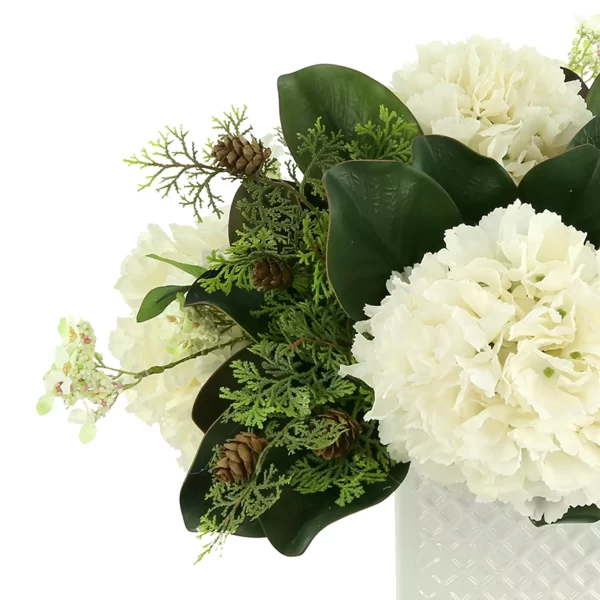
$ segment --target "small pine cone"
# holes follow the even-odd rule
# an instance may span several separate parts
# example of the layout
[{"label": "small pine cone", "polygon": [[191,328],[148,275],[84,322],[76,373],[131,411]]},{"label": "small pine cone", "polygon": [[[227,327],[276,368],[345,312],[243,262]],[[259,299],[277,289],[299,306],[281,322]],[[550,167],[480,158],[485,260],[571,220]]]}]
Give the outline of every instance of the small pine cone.
[{"label": "small pine cone", "polygon": [[232,174],[249,176],[256,172],[269,157],[271,154],[271,150],[264,147],[261,141],[257,140],[252,136],[250,143],[242,136],[228,136],[222,138],[212,149],[212,155],[216,160],[218,164]]},{"label": "small pine cone", "polygon": [[267,440],[260,438],[253,433],[247,432],[242,432],[235,436],[235,438],[225,443],[221,452],[221,456],[215,467],[214,474],[215,478],[229,484],[233,482],[245,482],[249,480],[254,473],[258,458],[264,449],[268,444]]},{"label": "small pine cone", "polygon": [[326,460],[330,460],[341,457],[349,453],[355,447],[362,429],[358,421],[342,410],[334,409],[329,409],[327,413],[321,416],[321,418],[330,422],[335,425],[343,425],[347,428],[334,443],[326,448],[314,451],[316,455],[321,457]]},{"label": "small pine cone", "polygon": [[258,291],[277,290],[283,290],[289,287],[293,280],[293,274],[290,268],[285,262],[272,259],[260,259],[253,268],[252,279],[254,285]]}]

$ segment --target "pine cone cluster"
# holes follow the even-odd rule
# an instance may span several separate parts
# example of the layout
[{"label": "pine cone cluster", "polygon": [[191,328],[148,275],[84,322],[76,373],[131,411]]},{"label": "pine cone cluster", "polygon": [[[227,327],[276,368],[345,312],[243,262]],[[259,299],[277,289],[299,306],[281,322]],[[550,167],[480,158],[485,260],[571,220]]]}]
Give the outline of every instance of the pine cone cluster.
[{"label": "pine cone cluster", "polygon": [[326,414],[322,415],[321,418],[335,425],[342,425],[346,427],[346,431],[343,432],[335,442],[326,448],[314,451],[316,455],[321,457],[326,460],[330,460],[344,456],[350,452],[356,445],[362,429],[358,421],[342,410],[334,409],[329,409]]},{"label": "pine cone cluster", "polygon": [[272,259],[260,259],[253,268],[252,279],[254,285],[258,291],[279,290],[283,290],[290,286],[293,280],[293,274],[290,268],[285,262]]},{"label": "pine cone cluster", "polygon": [[222,138],[212,149],[212,155],[216,160],[218,164],[232,174],[249,176],[256,172],[269,157],[271,154],[271,150],[263,146],[262,142],[252,137],[250,143],[244,136],[228,136]]},{"label": "pine cone cluster", "polygon": [[268,444],[267,440],[260,438],[253,433],[247,432],[242,432],[235,436],[235,438],[224,444],[220,458],[215,467],[214,474],[215,478],[229,484],[233,482],[246,482],[253,476],[259,456]]}]

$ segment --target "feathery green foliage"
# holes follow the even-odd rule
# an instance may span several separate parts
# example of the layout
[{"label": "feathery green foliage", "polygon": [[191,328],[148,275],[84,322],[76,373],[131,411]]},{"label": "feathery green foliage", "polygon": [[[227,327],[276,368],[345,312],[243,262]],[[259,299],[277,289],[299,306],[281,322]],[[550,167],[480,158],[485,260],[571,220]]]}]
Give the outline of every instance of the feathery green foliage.
[{"label": "feathery green foliage", "polygon": [[[347,429],[322,418],[330,407],[342,409],[360,422],[372,404],[372,392],[364,383],[340,376],[340,366],[352,364],[353,323],[336,299],[325,270],[329,217],[321,174],[348,158],[410,161],[410,143],[417,129],[381,106],[378,124],[370,122],[356,126],[354,139],[348,140],[339,132],[327,131],[320,118],[300,139],[300,150],[311,158],[303,174],[290,160],[286,164],[289,181],[278,178],[275,162],[243,181],[246,193],[236,201],[244,225],[235,242],[224,252],[213,252],[208,261],[215,275],[201,281],[207,292],[231,292],[234,288],[253,289],[252,270],[258,261],[268,259],[286,263],[294,275],[289,289],[265,291],[263,307],[254,314],[268,319],[268,329],[249,350],[258,358],[252,361],[233,361],[231,368],[237,384],[235,389],[221,388],[221,397],[232,403],[221,419],[235,423],[266,438],[269,443],[260,456],[252,479],[244,484],[215,481],[207,497],[213,505],[199,525],[200,537],[211,536],[200,557],[217,547],[243,524],[258,519],[276,503],[286,485],[302,494],[317,494],[336,488],[338,505],[345,506],[364,494],[369,484],[386,481],[393,463],[379,441],[376,426],[363,423],[358,445],[348,455],[328,461],[315,453],[334,444]],[[145,150],[140,161],[134,157],[129,163],[155,169],[144,188],[158,180],[161,192],[181,191],[180,177],[191,175],[209,185],[213,174],[223,175],[217,166],[199,164],[194,150],[184,146],[186,136],[169,131],[184,149],[170,150],[165,138],[157,145],[159,157],[167,166],[153,159]],[[247,135],[245,111],[233,111],[214,121],[222,135]],[[222,448],[215,447],[210,468],[216,464]],[[202,204],[198,194],[190,202],[196,209]],[[184,156],[190,166],[173,166]],[[210,195],[208,205],[217,204]]]},{"label": "feathery green foliage", "polygon": [[313,454],[307,454],[292,465],[288,472],[293,489],[303,494],[312,494],[326,491],[333,488],[338,490],[338,497],[336,503],[340,506],[346,506],[365,493],[365,486],[375,483],[384,482],[393,463],[384,447],[379,443],[377,436],[376,425],[372,423],[362,423],[363,432],[360,437],[358,449],[348,457],[325,461]]},{"label": "feathery green foliage", "polygon": [[[199,150],[194,142],[188,142],[189,132],[179,128],[166,126],[157,139],[150,141],[147,148],[143,148],[139,155],[135,154],[124,161],[130,166],[136,166],[149,172],[144,183],[137,186],[140,191],[154,186],[163,197],[174,195],[178,196],[182,206],[191,206],[198,221],[202,221],[200,210],[207,206],[220,217],[223,213],[219,205],[223,203],[223,197],[214,191],[214,183],[219,180],[232,180],[240,178],[231,174],[218,165],[212,154],[212,149],[216,142],[225,135],[236,136],[248,136],[252,130],[247,124],[248,117],[246,107],[239,109],[232,107],[230,112],[225,112],[222,117],[212,117],[213,127],[216,134],[215,139],[209,139],[203,149]],[[278,168],[276,159],[267,159],[263,170],[268,171]]]},{"label": "feathery green foliage", "polygon": [[394,160],[404,162],[409,162],[411,158],[411,143],[418,132],[416,124],[403,121],[394,111],[390,112],[387,108],[381,105],[379,117],[381,123],[374,124],[370,121],[363,125],[359,123],[356,127],[357,137],[346,146],[353,160],[365,159]]},{"label": "feathery green foliage", "polygon": [[[229,535],[235,532],[245,521],[254,521],[275,504],[280,497],[283,487],[290,483],[290,478],[279,474],[274,465],[270,465],[266,470],[262,471],[247,484],[233,483],[228,485],[221,481],[215,481],[206,498],[213,501],[213,508],[201,517],[198,539],[210,538],[198,558],[197,562],[216,549],[222,547]],[[220,452],[217,448],[213,462]]]},{"label": "feathery green foliage", "polygon": [[188,132],[180,128],[166,127],[156,140],[149,142],[149,148],[143,148],[139,156],[135,154],[124,161],[130,166],[137,166],[151,171],[144,182],[138,186],[139,191],[155,186],[164,198],[173,194],[179,196],[181,206],[192,206],[197,219],[201,222],[200,209],[207,204],[218,215],[224,214],[219,206],[223,201],[222,196],[214,192],[213,187],[214,180],[219,177],[229,179],[233,178],[219,167],[201,161],[195,144],[187,141]]}]

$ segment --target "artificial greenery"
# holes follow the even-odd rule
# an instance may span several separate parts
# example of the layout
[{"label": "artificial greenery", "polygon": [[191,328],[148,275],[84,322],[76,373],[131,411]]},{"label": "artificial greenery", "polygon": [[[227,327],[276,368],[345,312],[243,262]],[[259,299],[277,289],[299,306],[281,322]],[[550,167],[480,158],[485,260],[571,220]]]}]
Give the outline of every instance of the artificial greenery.
[{"label": "artificial greenery", "polygon": [[[282,165],[271,158],[252,175],[241,177],[229,223],[230,248],[209,256],[209,266],[188,291],[185,304],[222,310],[245,331],[247,346],[217,371],[198,394],[192,418],[207,433],[182,488],[181,504],[186,526],[208,540],[200,557],[217,547],[231,534],[268,538],[278,550],[291,556],[302,553],[319,530],[332,522],[384,499],[402,482],[409,466],[395,464],[379,441],[377,426],[363,420],[373,401],[372,390],[362,382],[341,376],[339,367],[353,363],[351,348],[355,321],[364,318],[363,306],[381,301],[389,273],[419,262],[425,252],[438,250],[445,230],[462,222],[477,222],[483,214],[514,201],[518,189],[501,167],[454,140],[438,136],[424,137],[405,109],[365,105],[362,112],[370,117],[359,123],[334,91],[313,86],[305,112],[314,116],[318,101],[333,101],[302,132],[295,129],[308,118],[285,109],[283,137],[295,158]],[[252,432],[267,440],[250,481],[226,484],[212,476],[224,444],[241,432]],[[345,425],[323,418],[332,407],[361,423],[357,441],[346,453],[327,460],[322,455],[347,433]],[[256,264],[279,264],[292,274],[290,286],[258,292],[253,275]],[[251,135],[251,128],[240,129],[245,112],[234,110],[216,121],[220,133]],[[158,181],[160,190],[178,189],[158,162],[154,171],[145,185]],[[372,81],[345,71],[341,73],[352,90],[374,89]],[[288,92],[298,83],[293,77],[280,88],[280,100],[302,107]],[[303,81],[324,76],[331,68],[322,65],[314,71],[298,73]],[[522,181],[536,193],[536,174],[545,168],[542,163]],[[378,87],[374,96],[388,97]],[[197,176],[208,175],[198,167]]]},{"label": "artificial greenery", "polygon": [[[222,196],[214,191],[214,184],[217,179],[232,180],[238,178],[217,164],[212,155],[213,142],[209,141],[200,151],[196,144],[188,141],[189,132],[181,128],[167,126],[157,139],[149,142],[148,148],[143,148],[139,155],[135,154],[124,161],[130,166],[135,166],[150,171],[144,183],[138,186],[139,191],[153,187],[165,197],[172,195],[178,196],[182,206],[191,206],[197,219],[201,221],[201,210],[207,206],[218,215],[224,214],[220,206],[223,202]],[[221,118],[213,117],[213,128],[219,137],[228,136],[247,136],[251,130],[247,123],[246,107],[239,109],[232,107],[231,111],[227,113]],[[274,161],[268,161],[267,170]]]},{"label": "artificial greenery", "polygon": [[[197,560],[199,561],[216,549],[222,546],[230,533],[234,533],[248,520],[252,521],[258,518],[280,499],[283,487],[290,483],[290,478],[279,474],[275,466],[271,465],[266,469],[261,469],[254,477],[249,484],[237,483],[227,484],[221,481],[216,481],[211,487],[205,498],[211,502],[212,506],[210,510],[201,516],[199,527],[199,539],[210,537],[209,541],[204,546]],[[212,469],[217,462],[214,458],[208,467]],[[219,456],[217,450],[215,457]]]},{"label": "artificial greenery", "polygon": [[[340,134],[350,145],[356,137],[356,126],[361,125],[367,128],[369,122],[377,123],[381,116],[381,106],[394,113],[405,123],[411,125],[416,133],[422,133],[414,116],[389,88],[369,77],[355,70],[335,65],[314,65],[280,77],[278,81],[279,103],[281,123],[283,134],[292,156],[301,170],[306,173],[314,156],[301,150],[305,142],[302,136],[320,119],[321,124],[329,133]],[[311,177],[318,180],[325,172],[313,166]],[[351,158],[349,150],[344,150],[343,155],[346,160]],[[382,158],[382,154],[371,153],[371,158]],[[389,139],[395,137],[391,133],[385,137]],[[381,138],[379,144],[385,141]],[[361,145],[365,144],[364,138]]]},{"label": "artificial greenery", "polygon": [[177,299],[178,295],[188,291],[190,286],[167,285],[155,288],[149,291],[144,298],[138,311],[136,318],[137,322],[140,323],[153,319],[163,313],[169,305]]},{"label": "artificial greenery", "polygon": [[[400,162],[410,161],[410,145],[419,128],[385,106],[377,107],[377,116],[344,131],[328,129],[320,115],[305,132],[298,132],[295,150],[302,159],[302,172],[292,159],[281,166],[273,159],[252,175],[243,178],[232,212],[231,248],[209,256],[209,271],[202,272],[187,296],[186,305],[207,304],[221,309],[244,328],[254,343],[220,369],[201,391],[194,407],[194,420],[208,431],[182,491],[182,509],[189,528],[192,522],[201,537],[210,536],[200,557],[220,545],[229,534],[267,535],[275,504],[289,498],[302,505],[304,497],[316,495],[337,506],[332,521],[355,510],[351,505],[360,497],[367,506],[369,491],[378,486],[372,502],[380,501],[400,483],[390,477],[394,464],[379,441],[375,424],[363,424],[357,445],[347,455],[328,460],[316,454],[335,443],[347,428],[322,418],[327,409],[335,406],[361,422],[372,403],[372,391],[364,384],[339,375],[340,366],[352,363],[353,320],[337,301],[327,274],[328,202],[321,174],[347,159],[382,159]],[[210,190],[214,177],[233,178],[217,166],[209,151],[219,140],[210,140],[201,164],[194,144],[188,144],[184,131],[170,128],[138,158],[134,156],[127,162],[152,170],[142,188],[154,185],[164,194],[177,193],[183,205],[191,205],[199,219],[199,210],[206,205],[219,215],[221,199]],[[259,458],[253,478],[245,483],[226,484],[211,477],[223,444],[239,431],[254,431],[270,442]],[[287,290],[255,291],[251,269],[263,259],[284,263],[293,273],[292,285]],[[244,110],[234,110],[213,121],[220,135],[251,136]],[[303,533],[302,550],[321,526]],[[316,512],[312,503],[303,508]]]}]

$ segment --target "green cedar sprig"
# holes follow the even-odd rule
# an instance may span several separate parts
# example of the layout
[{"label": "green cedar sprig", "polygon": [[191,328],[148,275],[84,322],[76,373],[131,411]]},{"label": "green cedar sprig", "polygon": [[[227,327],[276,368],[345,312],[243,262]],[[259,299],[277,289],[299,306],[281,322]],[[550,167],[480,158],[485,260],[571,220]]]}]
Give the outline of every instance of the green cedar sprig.
[{"label": "green cedar sprig", "polygon": [[[320,178],[323,171],[350,157],[408,161],[415,129],[382,107],[379,124],[367,123],[357,126],[355,139],[347,141],[339,133],[327,131],[320,119],[301,139],[301,149],[312,157],[309,166],[301,176],[293,164],[287,163],[290,181],[269,178],[266,171],[245,180],[246,198],[237,201],[245,225],[237,241],[225,253],[214,252],[209,262],[216,271],[216,276],[203,282],[208,291],[231,291],[234,287],[252,289],[251,272],[258,259],[269,258],[284,261],[293,270],[294,283],[291,288],[266,292],[264,306],[259,312],[269,320],[269,329],[250,350],[259,358],[255,361],[234,361],[232,365],[237,389],[221,389],[222,397],[232,402],[224,418],[239,423],[243,428],[258,432],[270,442],[258,461],[253,479],[246,483],[229,485],[216,480],[209,494],[213,507],[200,523],[199,536],[211,535],[214,539],[204,549],[209,551],[245,522],[256,519],[270,508],[287,485],[302,494],[317,494],[333,489],[337,490],[337,503],[343,507],[361,496],[368,485],[386,481],[393,462],[379,441],[376,424],[363,423],[358,445],[349,455],[328,462],[314,453],[332,445],[345,431],[344,425],[334,426],[320,418],[329,407],[341,408],[360,421],[372,404],[372,391],[362,382],[339,376],[340,366],[352,363],[353,324],[339,304],[327,277],[325,255],[330,217],[322,201],[326,196]],[[275,450],[284,452],[288,459],[279,471],[268,459]],[[218,460],[220,448],[215,448],[213,462]]]},{"label": "green cedar sprig", "polygon": [[188,132],[182,128],[166,127],[156,140],[150,141],[148,148],[143,148],[139,156],[135,154],[124,161],[130,166],[136,166],[151,171],[144,183],[138,185],[139,191],[155,186],[164,198],[173,194],[178,196],[182,206],[192,206],[197,219],[201,222],[200,210],[206,204],[218,215],[224,214],[219,205],[223,202],[223,198],[212,189],[216,178],[232,179],[232,177],[219,167],[201,162],[196,145],[187,141]]},{"label": "green cedar sprig", "polygon": [[[181,206],[191,206],[198,221],[202,221],[201,208],[208,207],[220,217],[223,213],[221,206],[224,198],[213,189],[218,180],[232,181],[239,178],[218,166],[212,154],[212,149],[216,142],[225,135],[236,136],[246,136],[251,134],[252,128],[247,125],[248,120],[246,107],[239,109],[232,107],[230,111],[224,113],[222,117],[212,117],[215,139],[210,139],[200,151],[194,142],[188,142],[189,132],[180,127],[167,127],[160,133],[158,139],[150,141],[147,148],[143,148],[138,155],[134,154],[124,162],[130,166],[136,166],[149,172],[144,182],[138,185],[139,191],[155,186],[164,198],[173,195],[178,196]],[[264,172],[277,171],[279,167],[277,159],[269,158],[264,165]]]},{"label": "green cedar sprig", "polygon": [[356,125],[356,138],[346,145],[352,160],[366,159],[391,160],[409,162],[411,158],[411,142],[418,133],[417,124],[404,122],[394,111],[390,112],[386,107],[381,106],[379,117],[381,123],[374,123],[370,121],[365,124]]},{"label": "green cedar sprig", "polygon": [[[212,509],[201,517],[198,539],[210,538],[197,559],[197,563],[217,548],[221,548],[230,534],[234,533],[244,522],[256,520],[277,502],[285,485],[290,484],[290,477],[279,474],[274,465],[270,465],[266,470],[260,470],[248,484],[232,483],[228,485],[221,481],[216,481],[211,488],[207,496],[212,502]],[[217,448],[212,463],[219,456],[221,448]]]},{"label": "green cedar sprig", "polygon": [[[315,408],[328,404],[337,405],[345,398],[351,397],[356,391],[356,383],[337,374],[341,363],[333,358],[333,350],[327,346],[325,351],[319,350],[324,342],[316,338],[305,340],[307,349],[291,348],[288,344],[263,339],[249,350],[261,357],[260,366],[250,362],[236,361],[232,363],[235,379],[244,386],[238,390],[222,389],[222,397],[231,401],[233,405],[232,419],[250,428],[264,428],[270,418],[300,418],[309,416]],[[324,363],[311,363],[301,360],[300,355],[306,353],[323,357]],[[329,370],[333,366],[337,367],[335,371]]]}]

